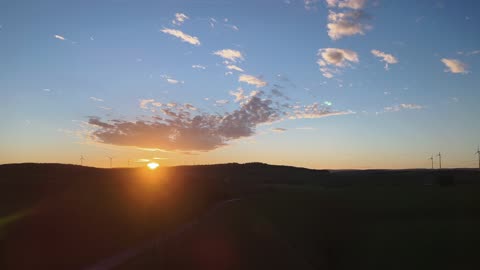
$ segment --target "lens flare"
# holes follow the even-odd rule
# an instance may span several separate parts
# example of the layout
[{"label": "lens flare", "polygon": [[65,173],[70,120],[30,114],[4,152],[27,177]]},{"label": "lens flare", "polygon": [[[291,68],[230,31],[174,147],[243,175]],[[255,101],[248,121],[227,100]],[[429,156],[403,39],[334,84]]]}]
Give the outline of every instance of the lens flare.
[{"label": "lens flare", "polygon": [[147,167],[152,170],[155,170],[159,165],[159,164],[155,162],[151,162],[147,164]]}]

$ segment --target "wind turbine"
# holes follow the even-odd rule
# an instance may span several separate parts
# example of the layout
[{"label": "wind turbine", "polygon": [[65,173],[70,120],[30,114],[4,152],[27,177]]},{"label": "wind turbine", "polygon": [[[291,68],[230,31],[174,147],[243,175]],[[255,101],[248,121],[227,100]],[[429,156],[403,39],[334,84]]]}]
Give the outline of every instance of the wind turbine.
[{"label": "wind turbine", "polygon": [[112,168],[112,163],[113,157],[109,156],[106,157],[109,158],[110,162],[110,168]]},{"label": "wind turbine", "polygon": [[82,154],[80,157],[80,162],[82,167],[83,165],[83,161],[84,163],[85,159]]},{"label": "wind turbine", "polygon": [[431,160],[431,169],[434,169],[434,159],[433,155],[429,158],[427,159]]},{"label": "wind turbine", "polygon": [[479,163],[479,170],[480,168],[480,146],[477,147],[477,151],[478,152],[474,153],[478,155]]},{"label": "wind turbine", "polygon": [[442,158],[440,151],[437,156],[439,157],[439,169],[443,168],[442,167],[442,162],[441,164],[442,161],[441,156]]}]

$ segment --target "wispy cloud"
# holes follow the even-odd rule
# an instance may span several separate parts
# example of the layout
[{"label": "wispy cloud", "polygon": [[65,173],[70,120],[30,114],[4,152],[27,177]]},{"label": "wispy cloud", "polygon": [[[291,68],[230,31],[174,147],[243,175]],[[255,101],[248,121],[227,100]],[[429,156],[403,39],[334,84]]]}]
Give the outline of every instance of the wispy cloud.
[{"label": "wispy cloud", "polygon": [[304,1],[304,6],[306,10],[316,10],[317,8],[316,6],[319,1],[320,0],[304,0],[303,3]]},{"label": "wispy cloud", "polygon": [[389,70],[389,64],[394,64],[398,63],[398,62],[397,58],[390,54],[377,50],[372,50],[371,52],[373,55],[383,59],[380,61],[384,61],[385,63],[385,69],[388,70]]},{"label": "wispy cloud", "polygon": [[185,14],[181,13],[176,13],[175,15],[175,19],[173,20],[172,21],[173,24],[176,25],[180,26],[181,25],[187,20],[190,18]]},{"label": "wispy cloud", "polygon": [[240,75],[238,80],[239,82],[243,82],[251,85],[255,85],[257,88],[266,86],[267,84],[268,83],[264,81],[257,77],[251,75],[243,74],[241,75]]},{"label": "wispy cloud", "polygon": [[66,41],[66,38],[60,35],[56,35],[58,34],[54,35],[54,38],[64,41]]},{"label": "wispy cloud", "polygon": [[205,66],[199,65],[192,65],[192,68],[196,69],[200,69],[204,70],[207,68]]},{"label": "wispy cloud", "polygon": [[398,104],[400,105],[396,105],[383,108],[385,112],[397,112],[403,110],[417,110],[424,109],[425,107],[421,105],[415,104]]},{"label": "wispy cloud", "polygon": [[245,99],[247,97],[244,94],[244,90],[242,88],[238,88],[237,91],[230,91],[230,94],[234,96],[235,96],[235,100],[233,101],[238,102],[239,102]]},{"label": "wispy cloud", "polygon": [[183,81],[182,81],[175,79],[168,75],[163,74],[163,75],[160,76],[165,79],[168,83],[173,84],[182,84],[185,82]]},{"label": "wispy cloud", "polygon": [[180,39],[184,42],[186,42],[196,46],[198,46],[201,44],[198,38],[197,37],[186,34],[180,30],[172,29],[165,28],[159,31],[171,35]]},{"label": "wispy cloud", "polygon": [[352,50],[335,48],[323,48],[318,50],[317,56],[319,57],[316,63],[320,66],[320,70],[323,76],[327,78],[333,78],[334,74],[339,73],[341,68],[350,67],[352,63],[358,63],[359,61],[358,54]]},{"label": "wispy cloud", "polygon": [[365,5],[367,1],[365,0],[326,0],[327,6],[329,7],[348,8],[357,10],[360,9],[364,8]]},{"label": "wispy cloud", "polygon": [[464,52],[457,52],[458,54],[468,56],[480,54],[480,50],[472,50],[474,51]]},{"label": "wispy cloud", "polygon": [[284,128],[272,128],[272,131],[278,133],[282,133],[288,130]]},{"label": "wispy cloud", "polygon": [[225,59],[229,60],[233,62],[237,62],[239,60],[244,60],[244,58],[241,52],[236,50],[228,49],[222,49],[224,50],[215,51],[213,54],[221,57]]},{"label": "wispy cloud", "polygon": [[443,58],[441,60],[445,65],[446,67],[445,72],[458,73],[465,74],[469,72],[467,69],[468,68],[467,65],[459,60],[455,59],[451,59]]},{"label": "wispy cloud", "polygon": [[140,102],[140,108],[145,109],[147,109],[147,105],[150,103],[152,103],[156,101],[153,99],[141,99]]},{"label": "wispy cloud", "polygon": [[227,65],[226,68],[230,70],[234,70],[236,71],[243,72],[245,71],[241,68],[235,65]]},{"label": "wispy cloud", "polygon": [[104,100],[100,98],[94,97],[93,96],[89,98],[92,99],[90,100],[97,102],[103,102]]}]

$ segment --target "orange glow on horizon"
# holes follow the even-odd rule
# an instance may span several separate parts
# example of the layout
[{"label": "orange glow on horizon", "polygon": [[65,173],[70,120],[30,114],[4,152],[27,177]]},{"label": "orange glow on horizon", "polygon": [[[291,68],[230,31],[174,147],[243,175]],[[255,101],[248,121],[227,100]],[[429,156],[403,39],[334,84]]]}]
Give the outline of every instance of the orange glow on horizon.
[{"label": "orange glow on horizon", "polygon": [[158,168],[159,166],[159,164],[155,162],[151,162],[147,164],[147,166],[150,170],[154,170]]}]

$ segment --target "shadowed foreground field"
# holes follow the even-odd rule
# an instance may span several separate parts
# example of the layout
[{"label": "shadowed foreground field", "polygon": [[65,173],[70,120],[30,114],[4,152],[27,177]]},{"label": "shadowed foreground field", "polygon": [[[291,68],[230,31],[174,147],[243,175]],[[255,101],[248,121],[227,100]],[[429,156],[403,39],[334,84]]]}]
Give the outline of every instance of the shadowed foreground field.
[{"label": "shadowed foreground field", "polygon": [[[0,165],[0,269],[83,269],[129,248],[174,231],[179,225],[194,221],[194,226],[131,259],[115,269],[352,269],[478,269],[480,265],[476,252],[480,239],[480,173],[476,170],[337,171],[333,172],[252,163],[203,166],[174,167],[157,171],[138,169],[117,169],[109,170],[54,164]],[[241,198],[205,216],[207,209],[228,198]]]}]

